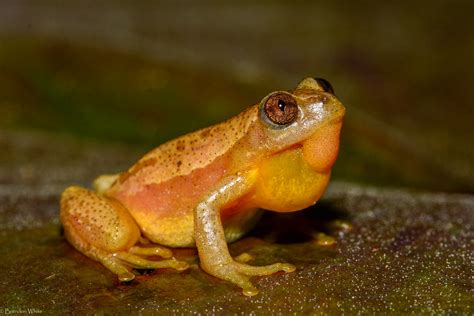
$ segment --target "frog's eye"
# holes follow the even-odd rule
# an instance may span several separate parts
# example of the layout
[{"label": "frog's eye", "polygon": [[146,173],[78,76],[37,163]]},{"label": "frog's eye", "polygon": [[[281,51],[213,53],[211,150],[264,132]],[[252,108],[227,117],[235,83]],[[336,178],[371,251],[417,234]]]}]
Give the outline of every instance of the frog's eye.
[{"label": "frog's eye", "polygon": [[324,91],[329,93],[334,94],[334,90],[332,86],[329,81],[326,80],[322,78],[314,78],[315,80],[318,84]]},{"label": "frog's eye", "polygon": [[275,93],[267,98],[262,108],[265,115],[271,122],[277,125],[287,125],[295,121],[297,117],[298,112],[298,108],[296,100],[290,95],[286,93]]}]

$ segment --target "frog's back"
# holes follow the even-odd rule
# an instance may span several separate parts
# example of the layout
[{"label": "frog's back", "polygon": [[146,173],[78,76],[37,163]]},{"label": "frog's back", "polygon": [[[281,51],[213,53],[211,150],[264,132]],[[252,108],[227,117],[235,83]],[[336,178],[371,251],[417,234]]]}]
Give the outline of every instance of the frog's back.
[{"label": "frog's back", "polygon": [[256,107],[250,107],[245,111],[221,123],[185,135],[165,143],[154,149],[145,155],[127,171],[121,174],[120,178],[115,185],[116,188],[130,182],[142,185],[161,183],[178,176],[185,176],[198,169],[204,168],[208,166],[218,158],[224,155],[232,148],[234,144],[246,134],[249,126],[254,119],[256,112]]},{"label": "frog's back", "polygon": [[[229,170],[231,162],[229,152],[239,139],[245,136],[250,125],[256,117],[256,106],[250,108],[236,116],[224,122],[183,136],[163,144],[148,153],[127,171],[123,173],[106,194],[120,201],[129,211],[135,219],[144,233],[151,239],[162,244],[181,246],[192,242],[192,210],[206,192],[224,177]],[[182,240],[176,240],[176,235],[181,235]]]}]

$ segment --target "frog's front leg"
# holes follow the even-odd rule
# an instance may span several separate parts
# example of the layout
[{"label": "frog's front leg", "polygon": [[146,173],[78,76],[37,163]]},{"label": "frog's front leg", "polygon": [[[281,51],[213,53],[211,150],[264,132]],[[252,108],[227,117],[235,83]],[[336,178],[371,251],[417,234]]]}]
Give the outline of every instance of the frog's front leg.
[{"label": "frog's front leg", "polygon": [[283,263],[278,263],[266,266],[252,266],[242,263],[233,260],[229,253],[223,227],[220,218],[220,212],[221,208],[250,191],[255,181],[256,171],[250,171],[225,178],[216,189],[206,195],[194,210],[195,240],[199,255],[202,268],[208,273],[221,279],[227,280],[241,287],[244,295],[251,296],[255,295],[259,292],[250,281],[250,276],[255,276],[268,275],[280,271],[290,272],[295,270],[294,265]]},{"label": "frog's front leg", "polygon": [[[68,187],[61,196],[61,207],[60,216],[64,229],[66,237],[73,246],[81,252],[91,258],[100,262],[111,271],[118,275],[119,281],[131,281],[135,276],[129,268],[147,269],[170,268],[181,270],[188,268],[188,264],[173,259],[171,250],[155,245],[151,247],[142,247],[137,245],[140,238],[140,230],[132,217],[121,203],[115,200],[99,195],[94,192],[78,187]],[[147,256],[159,256],[166,259],[157,261],[146,259]]]}]

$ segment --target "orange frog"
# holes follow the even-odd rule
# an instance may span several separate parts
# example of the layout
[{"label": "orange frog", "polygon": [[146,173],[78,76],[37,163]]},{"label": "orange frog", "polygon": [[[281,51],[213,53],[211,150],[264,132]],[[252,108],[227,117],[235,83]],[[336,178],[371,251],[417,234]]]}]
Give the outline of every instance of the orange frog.
[{"label": "orange frog", "polygon": [[[215,277],[232,282],[243,289],[244,295],[256,295],[258,291],[249,280],[251,276],[269,275],[278,271],[294,272],[295,267],[287,263],[277,263],[265,266],[252,266],[236,260],[230,256],[226,243],[234,241],[250,230],[259,218],[263,209],[279,212],[290,212],[303,209],[316,203],[323,193],[328,183],[331,169],[338,153],[340,132],[345,109],[335,96],[329,83],[322,79],[306,78],[292,92],[278,91],[266,96],[260,103],[250,107],[238,115],[224,122],[172,140],[149,152],[127,171],[119,174],[102,176],[94,181],[95,192],[73,185],[62,193],[60,216],[67,240],[79,251],[102,264],[118,276],[120,281],[131,281],[135,276],[130,268],[171,268],[182,270],[189,268],[187,263],[174,259],[170,250],[163,247],[197,247],[202,269]],[[164,260],[152,260],[147,256],[161,256]]]}]

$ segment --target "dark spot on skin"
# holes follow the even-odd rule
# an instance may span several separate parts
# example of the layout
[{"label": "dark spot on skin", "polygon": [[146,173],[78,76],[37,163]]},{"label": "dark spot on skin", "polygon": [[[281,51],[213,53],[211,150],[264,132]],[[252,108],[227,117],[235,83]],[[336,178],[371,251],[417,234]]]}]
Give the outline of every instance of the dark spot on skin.
[{"label": "dark spot on skin", "polygon": [[211,133],[210,129],[207,129],[203,131],[200,133],[200,135],[203,139],[204,138],[208,137]]},{"label": "dark spot on skin", "polygon": [[178,141],[176,145],[176,150],[180,151],[184,151],[185,149],[185,142],[183,141]]},{"label": "dark spot on skin", "polygon": [[182,161],[178,161],[177,164],[178,169],[182,164]]}]

